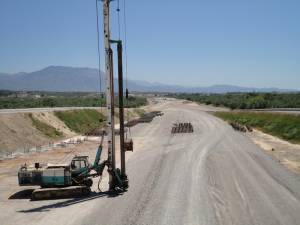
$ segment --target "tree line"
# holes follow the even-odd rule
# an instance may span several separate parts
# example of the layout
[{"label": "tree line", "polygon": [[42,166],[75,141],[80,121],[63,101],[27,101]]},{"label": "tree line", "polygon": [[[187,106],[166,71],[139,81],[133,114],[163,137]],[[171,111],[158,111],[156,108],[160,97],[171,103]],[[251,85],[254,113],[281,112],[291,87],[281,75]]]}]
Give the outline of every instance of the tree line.
[{"label": "tree line", "polygon": [[276,108],[300,108],[300,93],[237,93],[215,94],[195,94],[183,93],[181,94],[172,94],[171,97],[175,97],[180,99],[184,99],[198,102],[204,104],[218,106],[223,106],[228,107],[232,109],[253,109]]},{"label": "tree line", "polygon": [[[97,96],[99,97],[91,96],[48,96],[48,95],[36,97],[30,95],[25,97],[8,96],[4,96],[0,97],[0,109],[6,109],[29,108],[33,108],[54,107],[104,107],[106,104],[105,96]],[[147,100],[145,97],[133,96],[129,96],[129,99],[124,98],[124,107],[132,108],[142,106],[147,104]],[[118,99],[116,96],[115,102],[118,107]]]}]

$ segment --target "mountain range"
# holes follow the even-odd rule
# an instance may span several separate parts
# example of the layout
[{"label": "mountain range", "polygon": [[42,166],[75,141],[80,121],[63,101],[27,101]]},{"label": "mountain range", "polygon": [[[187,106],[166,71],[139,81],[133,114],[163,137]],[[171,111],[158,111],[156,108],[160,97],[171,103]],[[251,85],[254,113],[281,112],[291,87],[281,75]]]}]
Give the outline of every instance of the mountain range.
[{"label": "mountain range", "polygon": [[[27,91],[50,91],[69,92],[73,91],[88,92],[97,92],[100,88],[99,74],[97,69],[87,68],[56,66],[50,66],[41,70],[29,73],[21,72],[23,73],[10,74],[0,73],[0,89],[4,90]],[[133,80],[128,80],[127,83],[129,91],[144,92],[176,92],[199,93],[217,93],[240,92],[292,92],[297,90],[273,88],[258,88],[244,87],[229,85],[215,85],[207,87],[193,87],[174,85],[170,85],[159,83],[153,83],[145,81]],[[105,81],[103,72],[101,72],[101,90],[105,90]],[[115,80],[115,84],[117,84],[117,80]]]}]

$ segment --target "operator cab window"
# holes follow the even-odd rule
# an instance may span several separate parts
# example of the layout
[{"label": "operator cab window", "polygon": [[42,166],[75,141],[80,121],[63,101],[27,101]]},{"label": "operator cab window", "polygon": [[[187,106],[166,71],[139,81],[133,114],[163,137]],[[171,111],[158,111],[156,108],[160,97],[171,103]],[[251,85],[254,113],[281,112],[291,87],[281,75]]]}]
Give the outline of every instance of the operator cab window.
[{"label": "operator cab window", "polygon": [[77,160],[75,161],[73,161],[72,164],[72,169],[76,169],[85,168],[86,166],[86,165],[85,161],[79,160],[81,161]]}]

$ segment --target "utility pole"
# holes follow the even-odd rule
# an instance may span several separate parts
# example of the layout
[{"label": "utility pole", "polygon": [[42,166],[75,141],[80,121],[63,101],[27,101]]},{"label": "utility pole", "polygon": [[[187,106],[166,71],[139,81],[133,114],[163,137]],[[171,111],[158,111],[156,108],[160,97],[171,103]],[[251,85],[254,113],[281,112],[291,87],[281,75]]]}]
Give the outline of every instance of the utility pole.
[{"label": "utility pole", "polygon": [[108,150],[108,159],[109,181],[109,190],[113,190],[115,186],[114,181],[113,173],[111,172],[115,170],[115,141],[114,126],[115,128],[114,119],[114,88],[113,65],[113,59],[112,50],[110,44],[110,19],[109,17],[110,13],[109,8],[111,0],[103,0],[103,6],[104,36],[105,56],[105,60],[106,94],[106,103],[108,112],[107,119],[107,128]]}]

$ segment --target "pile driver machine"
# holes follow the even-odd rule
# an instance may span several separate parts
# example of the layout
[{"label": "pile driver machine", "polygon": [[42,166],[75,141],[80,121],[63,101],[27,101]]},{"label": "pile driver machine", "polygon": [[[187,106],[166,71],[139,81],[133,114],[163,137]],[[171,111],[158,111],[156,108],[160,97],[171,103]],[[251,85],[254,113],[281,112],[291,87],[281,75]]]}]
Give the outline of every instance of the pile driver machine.
[{"label": "pile driver machine", "polygon": [[[18,172],[18,180],[20,186],[30,186],[34,185],[42,187],[33,191],[32,198],[37,200],[40,199],[60,197],[67,197],[77,195],[85,195],[90,193],[93,182],[92,178],[97,177],[101,177],[103,172],[106,167],[109,175],[109,190],[118,190],[125,191],[128,187],[128,180],[126,172],[125,159],[125,151],[133,151],[133,143],[131,139],[125,139],[124,122],[123,85],[122,40],[112,40],[110,33],[110,2],[113,0],[102,0],[103,4],[103,16],[105,59],[106,101],[107,114],[106,129],[102,136],[101,142],[98,148],[95,159],[93,164],[90,163],[87,156],[75,156],[69,164],[60,164],[41,166],[40,162],[32,166],[23,165]],[[115,97],[114,86],[113,61],[113,51],[111,47],[112,43],[117,45],[118,65],[118,84],[120,131],[120,157],[121,168],[116,168],[115,155],[115,140],[114,101]],[[101,162],[101,154],[103,150],[103,144],[104,133],[107,134],[106,138],[108,149],[108,158]],[[128,91],[126,88],[126,98],[128,95]]]}]

